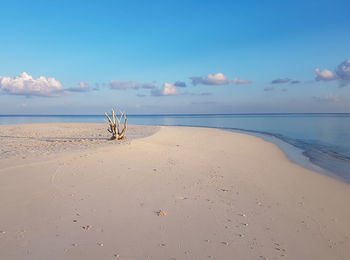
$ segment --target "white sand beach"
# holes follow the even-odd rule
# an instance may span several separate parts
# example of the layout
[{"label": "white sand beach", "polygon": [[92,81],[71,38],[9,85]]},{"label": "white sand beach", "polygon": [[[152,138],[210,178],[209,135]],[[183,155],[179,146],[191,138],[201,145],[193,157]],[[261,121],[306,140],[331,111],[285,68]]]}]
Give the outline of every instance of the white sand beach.
[{"label": "white sand beach", "polygon": [[91,259],[314,259],[350,259],[350,185],[305,169],[290,162],[277,146],[256,137],[215,129],[181,127],[129,126],[126,141],[110,141],[104,124],[45,124],[0,126],[0,260]]}]

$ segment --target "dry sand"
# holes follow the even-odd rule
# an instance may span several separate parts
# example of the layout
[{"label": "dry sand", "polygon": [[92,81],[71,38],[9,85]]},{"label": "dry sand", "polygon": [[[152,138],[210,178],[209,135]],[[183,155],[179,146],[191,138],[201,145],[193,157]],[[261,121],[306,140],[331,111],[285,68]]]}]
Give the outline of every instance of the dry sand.
[{"label": "dry sand", "polygon": [[350,185],[341,182],[305,169],[288,161],[285,155],[274,145],[255,137],[213,129],[173,127],[130,127],[128,134],[129,140],[121,143],[105,140],[108,135],[104,125],[65,124],[55,125],[1,126],[0,131],[0,260],[27,259],[39,260],[54,259],[264,259],[350,259]]}]

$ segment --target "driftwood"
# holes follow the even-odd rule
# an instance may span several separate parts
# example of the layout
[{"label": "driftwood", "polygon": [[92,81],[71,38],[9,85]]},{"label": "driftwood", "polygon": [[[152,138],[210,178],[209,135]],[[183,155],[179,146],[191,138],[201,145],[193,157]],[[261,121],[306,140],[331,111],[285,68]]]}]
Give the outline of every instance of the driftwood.
[{"label": "driftwood", "polygon": [[[125,138],[125,134],[127,129],[127,121],[126,114],[120,111],[119,110],[120,116],[119,118],[118,116],[112,108],[112,116],[111,114],[112,120],[110,117],[106,112],[105,114],[108,119],[109,128],[107,129],[112,135],[111,140],[120,140]],[[124,117],[123,129],[121,131],[120,129],[121,125],[121,121]]]}]

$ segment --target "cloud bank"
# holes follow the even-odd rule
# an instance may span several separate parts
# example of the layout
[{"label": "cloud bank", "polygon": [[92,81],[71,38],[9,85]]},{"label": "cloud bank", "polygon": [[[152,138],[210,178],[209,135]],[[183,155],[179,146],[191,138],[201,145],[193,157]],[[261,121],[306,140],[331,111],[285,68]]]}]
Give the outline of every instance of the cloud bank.
[{"label": "cloud bank", "polygon": [[87,92],[91,90],[91,89],[88,83],[86,82],[80,82],[79,85],[79,87],[68,88],[65,90],[72,92]]},{"label": "cloud bank", "polygon": [[340,81],[341,85],[342,86],[343,86],[350,82],[350,59],[344,61],[340,64],[339,64],[336,70],[336,74]]},{"label": "cloud bank", "polygon": [[299,80],[295,80],[288,78],[279,78],[274,80],[273,81],[272,79],[271,84],[283,84],[287,83],[294,84],[299,84],[300,82]]},{"label": "cloud bank", "polygon": [[247,80],[236,78],[234,78],[231,82],[234,84],[251,84],[252,82],[253,81]]},{"label": "cloud bank", "polygon": [[206,77],[190,77],[190,81],[191,80],[193,85],[203,84],[204,85],[227,85],[229,82],[223,73],[219,73],[215,74],[210,74]]},{"label": "cloud bank", "polygon": [[332,94],[329,94],[319,97],[314,96],[313,99],[315,101],[320,102],[337,103],[341,101],[341,99],[337,96]]},{"label": "cloud bank", "polygon": [[350,83],[350,59],[348,59],[339,64],[334,72],[330,70],[327,69],[321,70],[318,68],[315,69],[315,73],[316,75],[315,80],[318,81],[325,81],[338,80],[340,84],[340,87],[344,87]]},{"label": "cloud bank", "polygon": [[111,82],[110,80],[110,85],[111,89],[118,90],[137,89],[143,88],[144,89],[153,89],[155,88],[155,84],[153,83],[140,83],[135,80],[128,81],[112,80]]},{"label": "cloud bank", "polygon": [[181,81],[176,81],[174,84],[174,86],[179,87],[187,87],[186,83]]},{"label": "cloud bank", "polygon": [[279,84],[288,83],[292,81],[291,79],[287,78],[281,79],[283,78],[280,78],[278,79],[273,80],[272,79],[271,84]]},{"label": "cloud bank", "polygon": [[14,78],[8,77],[4,77],[0,76],[0,93],[12,95],[21,95],[29,97],[31,96],[54,97],[60,96],[64,94],[64,90],[60,82],[54,78],[47,78],[41,75],[39,78],[35,79],[30,75],[24,72],[18,76]]}]

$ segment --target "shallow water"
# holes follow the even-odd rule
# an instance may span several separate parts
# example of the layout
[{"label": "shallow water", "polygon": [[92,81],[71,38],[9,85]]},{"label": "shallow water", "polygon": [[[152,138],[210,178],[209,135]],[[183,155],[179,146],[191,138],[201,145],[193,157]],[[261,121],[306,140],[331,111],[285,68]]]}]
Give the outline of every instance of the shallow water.
[{"label": "shallow water", "polygon": [[[281,140],[291,146],[286,146],[281,143],[279,145],[287,154],[291,160],[300,164],[305,167],[310,168],[329,175],[333,175],[338,178],[350,183],[350,114],[232,114],[228,115],[132,115],[128,116],[129,124],[160,125],[195,126],[219,128],[236,131],[244,131],[251,134],[263,137],[269,141],[277,143]],[[68,115],[46,116],[35,116],[31,115],[21,116],[14,116],[0,116],[0,124],[48,123],[55,123],[59,122],[66,123],[72,122],[83,123],[104,123],[104,115],[95,116],[93,115],[77,116]],[[297,152],[292,152],[287,147],[295,147],[299,153],[307,157],[296,156]],[[312,164],[319,166],[314,169]]]}]

